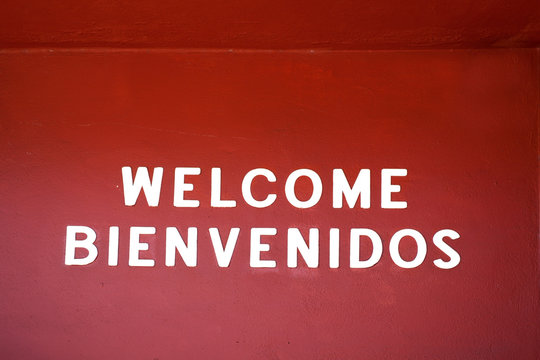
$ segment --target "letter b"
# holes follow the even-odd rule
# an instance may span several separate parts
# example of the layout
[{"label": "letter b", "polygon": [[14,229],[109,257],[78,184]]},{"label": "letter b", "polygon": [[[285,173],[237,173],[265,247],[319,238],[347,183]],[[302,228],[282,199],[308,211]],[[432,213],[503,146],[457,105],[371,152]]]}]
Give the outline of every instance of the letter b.
[{"label": "letter b", "polygon": [[[65,264],[68,265],[87,265],[93,262],[97,258],[98,252],[97,247],[93,244],[96,239],[96,234],[94,230],[85,226],[67,226],[66,235],[66,241]],[[76,248],[83,248],[88,251],[88,255],[83,258],[75,258],[75,252]],[[86,234],[86,238],[82,240],[77,240],[76,237],[77,233],[81,233]]]}]

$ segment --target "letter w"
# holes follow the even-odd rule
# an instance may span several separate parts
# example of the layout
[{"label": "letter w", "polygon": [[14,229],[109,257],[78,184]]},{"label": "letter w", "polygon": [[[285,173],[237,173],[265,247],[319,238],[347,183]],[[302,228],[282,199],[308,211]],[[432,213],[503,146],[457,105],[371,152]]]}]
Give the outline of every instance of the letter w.
[{"label": "letter w", "polygon": [[153,207],[157,207],[159,202],[161,186],[163,174],[163,168],[160,167],[154,168],[152,181],[150,179],[148,169],[145,167],[138,167],[136,172],[135,179],[133,177],[131,167],[122,167],[122,173],[124,192],[124,201],[126,206],[134,206],[142,189],[147,200],[149,206]]}]

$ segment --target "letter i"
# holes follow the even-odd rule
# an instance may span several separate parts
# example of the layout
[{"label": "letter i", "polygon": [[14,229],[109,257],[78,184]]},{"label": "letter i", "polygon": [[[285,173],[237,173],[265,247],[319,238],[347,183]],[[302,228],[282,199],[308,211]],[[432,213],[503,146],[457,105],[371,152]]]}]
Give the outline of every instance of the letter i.
[{"label": "letter i", "polygon": [[333,229],[330,229],[330,238],[329,255],[330,259],[329,260],[329,264],[330,268],[339,268],[339,229],[335,228],[331,228]]},{"label": "letter i", "polygon": [[108,265],[111,266],[117,266],[118,264],[118,259],[119,237],[119,227],[117,226],[112,226],[110,227],[109,236],[109,244]]}]

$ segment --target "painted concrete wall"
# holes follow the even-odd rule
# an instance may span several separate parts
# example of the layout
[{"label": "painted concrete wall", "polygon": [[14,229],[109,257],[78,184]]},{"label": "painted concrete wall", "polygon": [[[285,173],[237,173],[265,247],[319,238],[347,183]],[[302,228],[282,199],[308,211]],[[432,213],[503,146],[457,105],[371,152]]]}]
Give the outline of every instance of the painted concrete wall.
[{"label": "painted concrete wall", "polygon": [[536,0],[345,0],[335,1],[305,0],[236,0],[232,1],[210,0],[165,0],[159,1],[137,0],[85,0],[44,1],[40,0],[3,0],[0,4],[0,47],[116,47],[189,48],[312,49],[394,49],[517,47],[526,46],[532,47],[540,45],[540,2]]},{"label": "painted concrete wall", "polygon": [[[536,49],[326,52],[322,51],[84,50],[1,50],[0,55],[0,188],[1,208],[0,275],[0,352],[3,358],[30,359],[209,359],[538,359],[539,350],[537,117],[539,113],[538,53]],[[150,208],[142,196],[134,207],[125,206],[121,167],[164,167],[160,206]],[[371,208],[332,208],[332,169],[342,168],[352,181],[360,169],[371,169]],[[288,174],[299,168],[309,168],[319,173],[324,187],[321,201],[310,209],[296,209],[285,199],[284,188]],[[426,239],[427,257],[414,269],[398,268],[389,254],[390,237],[404,227],[418,230]],[[373,228],[383,241],[382,259],[368,269],[350,269],[348,232],[352,228]],[[87,225],[96,231],[97,260],[86,266],[64,265],[67,225]],[[178,255],[174,268],[165,266],[165,227],[178,227],[185,237],[187,227],[198,227],[198,265],[189,269]],[[320,260],[318,268],[308,268],[300,258],[298,268],[287,267],[287,228],[298,228],[306,238],[309,228],[320,229]],[[254,197],[277,194],[275,204],[259,210],[246,204],[240,191],[243,176],[258,166],[273,170],[277,182],[254,181]],[[278,235],[265,238],[271,249],[263,257],[277,261],[277,268],[259,269],[250,267],[250,228],[275,227]],[[407,201],[407,209],[381,209],[380,171],[384,168],[406,168],[408,175],[394,181],[402,187],[393,199]],[[202,174],[188,178],[195,188],[185,198],[200,200],[199,208],[181,208],[173,206],[174,168],[200,166]],[[218,267],[208,230],[216,226],[225,235],[232,226],[241,229],[229,268]],[[143,236],[149,247],[140,257],[155,259],[155,267],[128,266],[129,232],[132,226],[156,227],[156,234]],[[439,269],[432,261],[448,257],[432,243],[433,234],[446,227],[459,232],[459,239],[447,241],[460,255],[460,264],[449,270]],[[210,207],[210,168],[222,168],[222,198],[237,200],[235,208]],[[329,229],[341,229],[340,268],[329,268]],[[116,268],[108,263],[109,226],[119,226],[119,259]],[[399,249],[406,260],[414,258],[418,247],[410,238],[403,240]],[[307,181],[297,183],[297,196],[304,200],[313,189]],[[370,254],[370,244],[362,241],[361,254]]]}]

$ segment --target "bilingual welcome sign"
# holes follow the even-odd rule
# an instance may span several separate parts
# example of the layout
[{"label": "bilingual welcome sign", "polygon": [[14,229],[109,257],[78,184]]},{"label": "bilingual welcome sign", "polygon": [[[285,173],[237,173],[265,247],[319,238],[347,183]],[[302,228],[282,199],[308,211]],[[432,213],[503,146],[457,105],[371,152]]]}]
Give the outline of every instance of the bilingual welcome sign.
[{"label": "bilingual welcome sign", "polygon": [[[343,208],[344,200],[349,208],[359,207],[368,210],[371,205],[371,170],[360,169],[352,187],[343,169],[334,169],[332,181],[332,205],[334,209]],[[134,177],[132,167],[122,167],[124,206],[134,206],[142,191],[149,207],[157,207],[159,203],[163,173],[163,167],[154,167],[151,178],[147,167],[138,167]],[[394,233],[389,242],[389,254],[394,264],[401,268],[410,269],[423,264],[427,254],[427,242],[422,233],[415,229],[405,228]],[[315,171],[308,169],[297,169],[286,178],[284,193],[289,205],[299,209],[308,209],[319,203],[323,192],[323,185],[320,177]],[[347,266],[355,269],[369,268],[377,264],[383,256],[383,241],[376,231],[366,228],[351,228],[348,237],[350,244],[350,260]],[[165,239],[165,266],[176,266],[177,252],[187,267],[196,267],[198,262],[197,250],[199,229],[195,227],[167,227]],[[99,251],[95,243],[97,234],[90,226],[68,225],[66,229],[65,265],[87,265],[95,261]],[[297,228],[289,228],[286,235],[287,247],[287,268],[297,268],[299,254],[308,268],[319,268],[319,250],[320,232],[318,228],[310,228],[308,234],[304,234]],[[276,268],[276,260],[271,260],[271,238],[277,235],[277,228],[255,228],[250,228],[250,268]],[[237,227],[222,229],[213,227],[208,229],[218,267],[229,267],[241,229]],[[199,200],[185,198],[194,188],[188,177],[201,175],[201,169],[196,167],[176,167],[174,173],[174,207],[197,208],[200,204]],[[277,182],[273,171],[263,168],[255,168],[246,173],[241,184],[242,196],[245,203],[254,208],[272,207],[278,196],[272,192],[263,199],[256,199],[252,193],[253,180],[259,176],[270,182]],[[149,243],[143,242],[140,235],[156,235],[156,227],[131,226],[129,230],[129,267],[155,267],[155,259],[141,258],[141,254],[149,249]],[[380,206],[384,209],[407,209],[407,201],[392,201],[392,194],[402,191],[395,178],[407,176],[407,169],[381,169],[381,191]],[[458,233],[451,229],[442,229],[433,234],[432,243],[446,256],[432,261],[436,267],[442,269],[453,269],[460,263],[460,254],[446,242],[460,238]],[[237,201],[221,197],[221,168],[211,168],[211,207],[222,208],[232,208],[237,206]],[[331,228],[328,235],[329,247],[329,268],[340,268],[340,243],[343,239],[339,229]],[[110,226],[108,240],[108,266],[118,266],[119,226]],[[309,199],[305,200],[298,199],[295,193],[295,185],[300,177],[306,177],[311,182],[313,190]],[[411,260],[402,259],[399,246],[401,239],[411,237],[416,243],[416,257]],[[360,241],[371,241],[372,251],[367,259],[360,254]],[[76,257],[76,249],[86,250],[86,256]],[[225,243],[221,237],[228,232]]]}]

